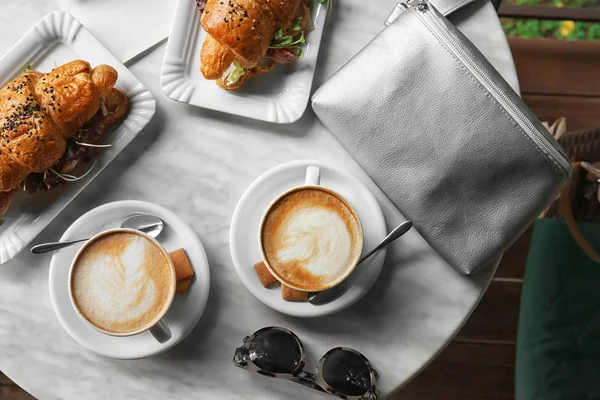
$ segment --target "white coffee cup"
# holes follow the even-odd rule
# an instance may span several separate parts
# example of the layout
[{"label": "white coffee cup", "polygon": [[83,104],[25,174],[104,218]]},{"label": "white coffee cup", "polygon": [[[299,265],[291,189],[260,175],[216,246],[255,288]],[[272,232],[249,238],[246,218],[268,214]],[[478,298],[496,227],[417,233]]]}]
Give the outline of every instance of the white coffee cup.
[{"label": "white coffee cup", "polygon": [[[304,291],[319,291],[328,289],[337,285],[346,279],[354,270],[359,261],[362,250],[363,242],[363,237],[362,226],[358,215],[350,203],[342,196],[338,193],[330,189],[320,185],[320,178],[321,172],[319,166],[307,166],[304,185],[298,186],[286,191],[273,200],[266,210],[262,218],[258,234],[258,239],[259,247],[264,264],[274,277],[284,284],[297,290]],[[353,257],[345,266],[345,272],[328,281],[317,288],[305,286],[301,286],[288,280],[283,276],[270,264],[264,248],[263,237],[263,233],[267,219],[273,208],[280,200],[294,192],[300,191],[306,189],[315,189],[333,195],[351,214],[353,220],[358,228],[356,233],[355,242],[351,248],[354,253]]]},{"label": "white coffee cup", "polygon": [[[112,336],[123,337],[137,335],[144,332],[149,331],[156,340],[160,343],[164,343],[171,338],[171,331],[163,318],[168,311],[174,298],[176,289],[176,273],[174,265],[167,251],[153,238],[145,233],[135,230],[122,228],[118,228],[101,232],[89,239],[78,251],[71,264],[69,275],[69,294],[72,304],[80,318],[95,329],[102,333]],[[167,289],[168,295],[166,302],[164,302],[160,312],[153,318],[151,324],[143,327],[135,331],[124,333],[111,332],[100,327],[90,321],[79,308],[73,292],[73,281],[74,271],[83,253],[100,238],[114,233],[129,233],[137,235],[152,243],[163,255],[172,277],[170,287]]]}]

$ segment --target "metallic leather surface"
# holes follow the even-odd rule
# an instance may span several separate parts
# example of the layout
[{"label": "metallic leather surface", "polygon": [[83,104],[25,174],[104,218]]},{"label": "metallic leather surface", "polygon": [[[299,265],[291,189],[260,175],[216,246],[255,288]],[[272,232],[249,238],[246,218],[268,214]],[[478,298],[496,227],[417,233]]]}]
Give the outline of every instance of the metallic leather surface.
[{"label": "metallic leather surface", "polygon": [[[548,204],[554,200],[568,179],[569,171],[558,168],[556,162],[536,144],[454,53],[433,34],[414,9],[409,8],[316,92],[312,99],[314,112],[406,218],[413,221],[417,230],[446,261],[464,274],[470,274],[496,261]],[[444,27],[455,32],[465,52],[478,59],[485,75],[503,88],[543,137],[553,141],[541,124],[516,94],[469,40],[432,8]]]}]

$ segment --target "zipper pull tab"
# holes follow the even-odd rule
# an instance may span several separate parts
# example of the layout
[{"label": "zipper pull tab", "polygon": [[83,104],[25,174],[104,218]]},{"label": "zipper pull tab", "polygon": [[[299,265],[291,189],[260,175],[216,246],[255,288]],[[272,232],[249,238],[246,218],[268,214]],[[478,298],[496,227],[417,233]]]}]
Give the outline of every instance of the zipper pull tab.
[{"label": "zipper pull tab", "polygon": [[421,12],[426,12],[428,9],[428,0],[410,0],[401,3],[397,3],[395,7],[390,14],[385,22],[385,26],[391,25],[403,12],[409,8],[413,8]]},{"label": "zipper pull tab", "polygon": [[407,4],[403,3],[397,3],[385,22],[386,27],[390,25],[408,8]]}]

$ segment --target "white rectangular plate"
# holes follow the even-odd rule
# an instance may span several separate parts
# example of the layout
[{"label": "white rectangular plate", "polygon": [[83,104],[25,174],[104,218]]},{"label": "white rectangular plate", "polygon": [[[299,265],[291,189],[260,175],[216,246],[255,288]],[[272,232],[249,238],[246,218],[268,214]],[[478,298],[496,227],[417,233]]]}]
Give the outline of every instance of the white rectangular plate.
[{"label": "white rectangular plate", "polygon": [[265,121],[284,124],[296,122],[303,114],[308,104],[327,12],[326,7],[313,0],[312,13],[314,29],[308,34],[304,57],[296,62],[288,65],[277,65],[271,72],[246,81],[242,87],[234,92],[229,92],[217,86],[215,82],[204,79],[200,71],[200,52],[206,33],[200,26],[200,14],[197,9],[195,0],[179,0],[177,5],[161,73],[161,83],[164,93],[173,100],[205,108]]},{"label": "white rectangular plate", "polygon": [[27,193],[19,192],[14,195],[11,206],[2,218],[5,222],[0,228],[0,264],[6,263],[24,248],[102,171],[131,141],[147,124],[154,114],[156,106],[155,100],[147,88],[88,31],[71,15],[61,12],[54,12],[42,18],[0,61],[0,85],[4,85],[22,72],[25,65],[29,65],[34,69],[45,72],[74,59],[83,59],[94,65],[107,64],[112,66],[120,73],[116,86],[127,95],[130,101],[130,110],[125,120],[111,132],[102,139],[102,143],[111,143],[112,147],[101,150],[94,169],[83,179],[76,182],[71,182],[50,191],[31,195]]}]

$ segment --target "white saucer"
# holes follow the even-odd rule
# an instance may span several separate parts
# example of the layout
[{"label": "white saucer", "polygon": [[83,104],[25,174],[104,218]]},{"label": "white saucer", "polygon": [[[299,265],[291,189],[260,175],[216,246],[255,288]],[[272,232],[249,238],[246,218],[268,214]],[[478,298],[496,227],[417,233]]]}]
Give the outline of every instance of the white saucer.
[{"label": "white saucer", "polygon": [[314,317],[327,315],[341,310],[353,304],[366,294],[379,276],[385,257],[384,249],[357,267],[348,280],[348,289],[341,297],[326,305],[316,306],[306,302],[288,302],[281,299],[280,285],[270,288],[263,288],[252,266],[261,259],[258,243],[258,232],[261,219],[268,206],[278,195],[291,188],[304,184],[306,167],[313,165],[321,167],[321,185],[339,193],[353,205],[362,223],[364,238],[363,251],[373,249],[387,234],[385,220],[380,206],[375,197],[362,181],[355,177],[321,161],[301,160],[280,165],[266,172],[250,185],[241,198],[234,212],[230,229],[230,249],[233,262],[239,277],[247,288],[255,297],[266,305],[284,314],[300,317]]},{"label": "white saucer", "polygon": [[168,252],[184,247],[195,272],[195,276],[187,293],[183,295],[177,294],[164,320],[169,326],[173,336],[165,344],[159,344],[148,332],[128,337],[114,337],[101,333],[82,320],[78,315],[69,298],[68,279],[70,264],[81,245],[75,245],[58,251],[53,255],[50,266],[49,281],[50,296],[53,308],[60,322],[68,333],[81,345],[99,354],[109,357],[121,359],[136,359],[157,355],[170,349],[183,340],[197,324],[204,310],[208,298],[210,283],[209,265],[203,245],[192,228],[176,215],[163,207],[143,201],[119,201],[100,206],[84,214],[69,227],[60,240],[90,237],[94,234],[107,229],[119,227],[122,220],[132,214],[145,213],[155,215],[164,220],[165,228],[157,239]]}]

